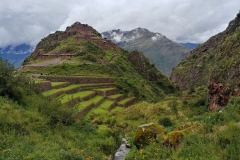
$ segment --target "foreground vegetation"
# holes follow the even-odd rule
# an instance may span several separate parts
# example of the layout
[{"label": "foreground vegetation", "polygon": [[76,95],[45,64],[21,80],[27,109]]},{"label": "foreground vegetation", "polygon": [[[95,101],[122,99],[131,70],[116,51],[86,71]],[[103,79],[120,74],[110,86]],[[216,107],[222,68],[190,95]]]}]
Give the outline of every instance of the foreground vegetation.
[{"label": "foreground vegetation", "polygon": [[[0,159],[105,159],[114,154],[121,142],[121,137],[128,137],[131,147],[131,151],[126,155],[126,159],[231,159],[239,159],[240,143],[239,127],[240,117],[240,98],[236,97],[232,98],[226,107],[221,110],[214,112],[208,112],[207,108],[208,104],[205,87],[199,87],[183,93],[178,92],[169,85],[164,84],[164,81],[157,81],[156,84],[149,84],[146,79],[143,79],[144,75],[132,74],[137,70],[128,64],[121,68],[116,62],[111,64],[111,67],[95,65],[102,68],[98,69],[94,72],[109,70],[109,73],[117,72],[112,75],[122,74],[123,78],[119,78],[117,84],[120,89],[133,93],[140,98],[138,103],[128,108],[124,109],[117,107],[112,111],[105,111],[104,106],[100,106],[90,112],[82,119],[74,119],[75,108],[67,105],[63,105],[59,100],[45,97],[38,90],[33,80],[14,72],[14,68],[6,61],[0,60],[1,73],[0,88]],[[160,125],[165,128],[166,134],[159,135],[154,139],[150,139],[145,147],[138,150],[133,143],[136,131],[139,125],[151,123]],[[183,133],[183,141],[178,145],[171,147],[164,145],[163,140],[169,134],[179,131],[185,124],[196,124],[195,129],[190,132]],[[64,68],[72,71],[73,65],[67,65],[63,64]],[[141,101],[150,97],[152,102]],[[162,95],[161,97],[155,98],[152,96]],[[168,89],[173,94],[167,94]],[[137,80],[141,80],[141,82],[135,83]],[[54,68],[59,69],[55,66],[50,66]],[[130,76],[135,76],[135,80]],[[158,90],[157,86],[162,88]]]}]

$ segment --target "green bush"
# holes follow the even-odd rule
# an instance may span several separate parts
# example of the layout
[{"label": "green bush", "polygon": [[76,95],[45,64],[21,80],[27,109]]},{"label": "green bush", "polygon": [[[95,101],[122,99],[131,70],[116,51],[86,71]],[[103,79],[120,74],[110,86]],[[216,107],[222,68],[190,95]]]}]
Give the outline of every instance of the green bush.
[{"label": "green bush", "polygon": [[173,125],[173,123],[169,117],[165,117],[160,119],[159,118],[158,124],[163,125],[165,127],[169,127]]}]

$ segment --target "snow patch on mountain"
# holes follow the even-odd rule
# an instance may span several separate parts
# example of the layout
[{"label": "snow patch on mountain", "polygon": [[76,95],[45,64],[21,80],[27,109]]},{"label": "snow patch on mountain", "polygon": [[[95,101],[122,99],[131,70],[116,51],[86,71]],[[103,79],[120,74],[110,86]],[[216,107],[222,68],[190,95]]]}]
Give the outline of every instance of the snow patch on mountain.
[{"label": "snow patch on mountain", "polygon": [[107,37],[111,39],[114,43],[125,42],[129,42],[134,40],[143,36],[145,31],[147,30],[143,28],[137,28],[131,31],[123,31],[119,29],[118,30],[114,30],[108,31],[101,35],[104,37]]},{"label": "snow patch on mountain", "polygon": [[160,39],[164,37],[162,34],[158,33],[156,33],[155,36],[151,37],[152,41],[155,41]]}]

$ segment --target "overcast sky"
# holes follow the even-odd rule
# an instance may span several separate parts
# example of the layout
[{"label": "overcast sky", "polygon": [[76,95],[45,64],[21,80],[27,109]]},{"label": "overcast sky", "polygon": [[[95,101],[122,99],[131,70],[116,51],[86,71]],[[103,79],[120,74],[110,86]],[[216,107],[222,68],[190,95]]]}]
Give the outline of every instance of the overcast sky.
[{"label": "overcast sky", "polygon": [[0,47],[8,45],[17,45],[23,43],[35,44],[50,33],[59,30],[65,30],[66,27],[77,21],[91,26],[101,33],[101,32],[114,29],[131,30],[138,27],[146,28],[153,32],[158,32],[177,42],[187,42],[202,43],[212,36],[224,30],[227,26],[230,20],[235,18],[240,9],[240,0],[0,0]]}]

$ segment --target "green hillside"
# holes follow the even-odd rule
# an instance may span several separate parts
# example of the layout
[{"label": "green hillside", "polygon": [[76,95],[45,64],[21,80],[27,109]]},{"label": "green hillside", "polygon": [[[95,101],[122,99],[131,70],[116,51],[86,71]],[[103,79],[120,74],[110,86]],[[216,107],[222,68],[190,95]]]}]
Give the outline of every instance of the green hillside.
[{"label": "green hillside", "polygon": [[70,27],[69,27],[63,32],[58,31],[44,38],[40,41],[32,54],[25,61],[23,71],[28,71],[29,74],[39,74],[60,75],[83,76],[108,77],[114,79],[117,87],[124,93],[134,94],[134,95],[138,100],[157,101],[162,99],[167,94],[177,91],[176,86],[166,77],[156,69],[154,65],[150,63],[148,59],[143,56],[142,53],[136,51],[128,52],[120,48],[110,41],[102,38],[97,31],[96,31],[91,27],[77,22]]},{"label": "green hillside", "polygon": [[181,61],[178,66],[174,68],[171,77],[172,80],[178,84],[181,89],[187,89],[192,88],[203,85],[209,88],[208,93],[210,101],[209,109],[213,110],[221,106],[225,106],[231,96],[239,94],[240,85],[239,81],[240,69],[239,71],[240,65],[240,48],[239,44],[240,36],[240,14],[238,14],[236,18],[230,22],[226,30],[212,37],[206,42],[202,44],[192,51],[191,54]]},{"label": "green hillside", "polygon": [[[181,91],[165,76],[158,71],[143,54],[137,51],[128,52],[119,48],[111,42],[101,38],[97,31],[87,25],[77,22],[63,31],[58,31],[44,38],[37,46],[31,56],[26,59],[24,65],[19,70],[15,71],[13,66],[8,62],[0,59],[0,155],[0,159],[54,159],[63,160],[67,159],[80,160],[100,160],[113,159],[121,144],[131,151],[127,153],[123,150],[126,160],[141,159],[235,159],[239,159],[240,143],[240,97],[231,97],[224,109],[217,112],[209,112],[208,108],[209,104],[206,86],[197,86],[187,91]],[[122,142],[122,138],[126,138],[128,142]]]}]

